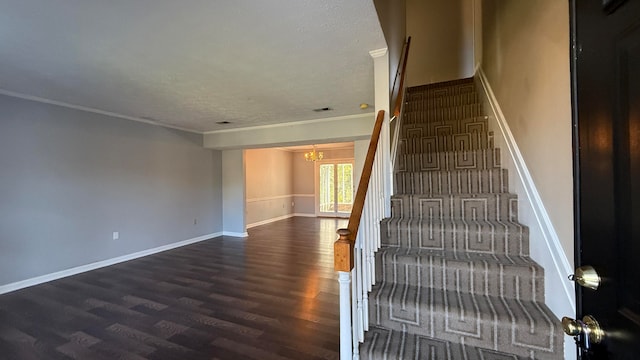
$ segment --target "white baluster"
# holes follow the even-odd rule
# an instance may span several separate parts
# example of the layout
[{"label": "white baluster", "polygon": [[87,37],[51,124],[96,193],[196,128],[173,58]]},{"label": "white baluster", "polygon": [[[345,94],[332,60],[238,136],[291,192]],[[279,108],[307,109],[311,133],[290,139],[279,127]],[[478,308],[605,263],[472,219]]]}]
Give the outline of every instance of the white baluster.
[{"label": "white baluster", "polygon": [[369,326],[369,308],[368,299],[370,279],[370,273],[367,271],[370,267],[368,253],[371,251],[371,245],[370,240],[371,236],[370,223],[369,219],[370,209],[369,205],[371,201],[371,196],[367,196],[367,201],[366,199],[363,215],[364,224],[366,231],[367,236],[363,239],[366,244],[366,250],[363,254],[365,267],[364,266],[363,270],[366,281],[365,285],[362,289],[363,313],[364,314],[363,321],[363,328],[368,332]]},{"label": "white baluster", "polygon": [[363,287],[366,296],[366,291],[369,291],[370,275],[368,271],[370,267],[368,254],[371,250],[371,246],[370,239],[372,235],[370,227],[370,223],[369,218],[370,210],[371,194],[368,192],[365,202],[362,215],[361,222],[362,227],[364,232],[363,236],[363,242],[365,245],[363,251],[363,255],[364,259],[363,264],[363,273],[364,283]]},{"label": "white baluster", "polygon": [[352,342],[351,317],[350,289],[351,277],[351,272],[339,271],[339,289],[340,317],[340,359],[350,359],[353,357],[352,350],[353,346]]},{"label": "white baluster", "polygon": [[355,283],[353,287],[353,295],[352,302],[354,305],[357,316],[354,317],[354,346],[357,346],[359,342],[363,341],[364,337],[363,319],[362,294],[363,280],[362,277],[363,270],[362,245],[363,244],[360,232],[357,236],[354,258],[356,271],[354,275],[355,279]]},{"label": "white baluster", "polygon": [[352,339],[353,359],[359,359],[359,344],[364,341],[364,329],[362,325],[363,318],[361,290],[362,286],[362,238],[358,233],[354,250],[355,251],[354,258],[355,265],[353,273],[353,277],[355,282],[352,286],[352,306],[355,310],[354,314],[358,314],[353,317],[352,334]]}]

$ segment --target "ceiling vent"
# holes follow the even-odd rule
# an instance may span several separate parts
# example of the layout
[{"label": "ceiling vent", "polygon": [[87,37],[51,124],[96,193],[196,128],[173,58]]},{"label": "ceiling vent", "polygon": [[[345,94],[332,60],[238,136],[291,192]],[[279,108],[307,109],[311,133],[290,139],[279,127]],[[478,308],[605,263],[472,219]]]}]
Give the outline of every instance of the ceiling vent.
[{"label": "ceiling vent", "polygon": [[334,110],[333,109],[329,107],[325,107],[323,108],[318,108],[313,110],[313,111],[318,112],[322,112]]}]

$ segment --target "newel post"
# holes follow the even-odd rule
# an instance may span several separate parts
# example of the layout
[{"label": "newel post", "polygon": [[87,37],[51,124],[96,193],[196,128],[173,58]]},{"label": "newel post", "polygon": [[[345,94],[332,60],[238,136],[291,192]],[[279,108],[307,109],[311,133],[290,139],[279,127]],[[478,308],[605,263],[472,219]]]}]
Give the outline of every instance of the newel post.
[{"label": "newel post", "polygon": [[352,347],[353,346],[352,339],[351,303],[350,294],[351,271],[354,266],[354,245],[352,240],[350,239],[351,231],[347,229],[336,230],[340,238],[334,243],[334,268],[339,274],[339,293],[340,315],[340,360],[350,360],[353,358]]}]

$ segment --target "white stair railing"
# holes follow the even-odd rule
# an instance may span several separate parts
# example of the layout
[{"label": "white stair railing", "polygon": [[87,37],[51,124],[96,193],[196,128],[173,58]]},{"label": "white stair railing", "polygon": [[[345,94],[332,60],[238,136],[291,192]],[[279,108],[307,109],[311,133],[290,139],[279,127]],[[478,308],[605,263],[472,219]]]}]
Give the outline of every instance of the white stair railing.
[{"label": "white stair railing", "polygon": [[[369,329],[369,294],[376,281],[376,273],[375,254],[381,246],[380,222],[385,216],[385,203],[390,202],[390,198],[385,198],[385,185],[390,189],[392,178],[389,173],[385,174],[385,158],[388,163],[392,139],[389,135],[389,122],[385,120],[385,112],[382,110],[378,112],[349,221],[348,229],[338,229],[339,238],[334,244],[334,268],[339,273],[340,299],[340,360],[360,360],[359,344],[364,341],[365,332]],[[405,92],[404,81],[411,38],[409,36],[401,59],[402,67],[400,73],[398,90],[395,99],[394,118],[400,119]],[[400,130],[398,121],[392,142],[397,143],[397,134]],[[395,158],[395,146],[391,154],[392,162]],[[379,137],[383,128],[385,136]]]},{"label": "white stair railing", "polygon": [[379,225],[384,216],[384,175],[382,157],[382,151],[388,151],[388,139],[380,139],[380,133],[385,121],[384,111],[379,111],[367,154],[349,223],[348,229],[338,229],[339,238],[334,245],[335,268],[339,273],[340,295],[340,358],[344,360],[349,359],[359,359],[359,345],[364,339],[364,333],[369,329],[369,306],[368,295],[375,283],[375,252],[380,248],[380,230]]}]

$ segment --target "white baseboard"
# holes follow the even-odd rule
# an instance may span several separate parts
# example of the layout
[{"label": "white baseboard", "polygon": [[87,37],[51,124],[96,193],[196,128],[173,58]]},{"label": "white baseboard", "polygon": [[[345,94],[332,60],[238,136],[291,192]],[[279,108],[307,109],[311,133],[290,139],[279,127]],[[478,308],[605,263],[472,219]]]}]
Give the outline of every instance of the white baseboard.
[{"label": "white baseboard", "polygon": [[248,233],[246,231],[242,233],[238,232],[234,232],[224,231],[222,233],[223,236],[238,237],[245,238],[243,237],[248,237]]},{"label": "white baseboard", "polygon": [[291,213],[293,214],[289,214],[269,219],[257,222],[250,224],[247,225],[247,229],[258,226],[267,224],[286,219],[293,217],[318,217],[314,214],[304,213]]},{"label": "white baseboard", "polygon": [[224,235],[220,232],[201,236],[194,238],[165,245],[158,247],[129,254],[76,267],[48,274],[20,281],[0,286],[0,294],[3,294],[29,287],[51,281],[112,265],[161,252],[192,244]]},{"label": "white baseboard", "polygon": [[294,216],[294,214],[286,214],[288,215],[284,215],[269,219],[268,219],[250,224],[246,225],[247,229],[250,228],[262,225],[268,224],[273,222],[282,220],[290,218]]},{"label": "white baseboard", "polygon": [[317,217],[316,214],[312,213],[294,213],[293,216],[296,217]]},{"label": "white baseboard", "polygon": [[575,314],[575,306],[574,284],[567,280],[567,275],[572,273],[573,271],[560,242],[558,235],[555,230],[516,142],[483,70],[479,67],[476,77],[480,80],[481,90],[481,96],[485,97],[485,109],[489,111],[489,127],[499,131],[494,131],[494,139],[496,146],[508,151],[502,156],[503,162],[502,166],[507,168],[509,172],[514,172],[516,184],[509,184],[514,187],[520,201],[520,205],[525,207],[523,213],[529,219],[519,219],[530,228],[530,239],[538,242],[531,241],[531,257],[545,269],[545,283],[546,303],[556,316],[560,317]]}]

